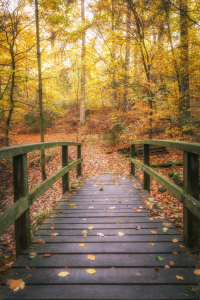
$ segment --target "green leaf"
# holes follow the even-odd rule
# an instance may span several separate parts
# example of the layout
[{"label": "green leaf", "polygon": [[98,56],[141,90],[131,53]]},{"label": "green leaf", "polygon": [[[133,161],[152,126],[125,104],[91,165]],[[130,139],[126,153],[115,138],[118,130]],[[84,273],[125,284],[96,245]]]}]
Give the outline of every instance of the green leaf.
[{"label": "green leaf", "polygon": [[158,256],[156,256],[156,258],[158,261],[162,261],[164,259],[162,257]]},{"label": "green leaf", "polygon": [[99,191],[103,191],[103,188],[102,188],[100,189],[99,190]]},{"label": "green leaf", "polygon": [[196,288],[195,290],[192,286],[188,285],[187,287],[187,291],[188,290],[191,292],[195,293],[196,292]]},{"label": "green leaf", "polygon": [[140,276],[140,273],[134,273],[139,276]]},{"label": "green leaf", "polygon": [[167,230],[163,228],[162,231],[163,232],[167,232]]}]

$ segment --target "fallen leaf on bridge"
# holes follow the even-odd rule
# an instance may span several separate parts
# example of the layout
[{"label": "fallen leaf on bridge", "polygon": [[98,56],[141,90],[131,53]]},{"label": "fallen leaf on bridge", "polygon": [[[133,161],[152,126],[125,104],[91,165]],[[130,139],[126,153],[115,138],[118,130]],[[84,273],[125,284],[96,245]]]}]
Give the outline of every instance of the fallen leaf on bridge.
[{"label": "fallen leaf on bridge", "polygon": [[94,228],[94,226],[89,226],[88,229],[90,229],[90,230]]},{"label": "fallen leaf on bridge", "polygon": [[60,277],[64,277],[70,275],[70,273],[68,272],[61,272],[58,274]]},{"label": "fallen leaf on bridge", "polygon": [[119,231],[118,234],[120,236],[124,236],[125,234],[123,232]]},{"label": "fallen leaf on bridge", "polygon": [[56,236],[60,234],[58,233],[55,233],[51,234],[51,236]]},{"label": "fallen leaf on bridge", "polygon": [[178,241],[176,238],[171,241],[174,243],[178,242]]},{"label": "fallen leaf on bridge", "polygon": [[136,225],[136,229],[139,230],[140,228],[140,226]]},{"label": "fallen leaf on bridge", "polygon": [[86,272],[92,275],[94,275],[96,272],[96,270],[92,269],[87,269]]},{"label": "fallen leaf on bridge", "polygon": [[200,270],[198,269],[197,268],[194,272],[195,275],[199,275],[200,277]]},{"label": "fallen leaf on bridge", "polygon": [[47,257],[51,257],[51,254],[45,254],[42,256]]},{"label": "fallen leaf on bridge", "polygon": [[115,209],[115,207],[109,207],[109,209]]},{"label": "fallen leaf on bridge", "polygon": [[44,244],[46,242],[42,239],[39,239],[37,243],[40,244]]},{"label": "fallen leaf on bridge", "polygon": [[97,233],[97,236],[104,237],[104,234],[102,233]]},{"label": "fallen leaf on bridge", "polygon": [[169,265],[165,265],[164,268],[170,268],[170,266]]},{"label": "fallen leaf on bridge", "polygon": [[156,259],[159,261],[161,261],[165,258],[159,257],[161,256],[156,256]]},{"label": "fallen leaf on bridge", "polygon": [[77,204],[70,204],[70,206],[75,206]]},{"label": "fallen leaf on bridge", "polygon": [[157,234],[157,232],[155,231],[151,231],[152,234]]},{"label": "fallen leaf on bridge", "polygon": [[53,226],[51,227],[49,228],[53,230],[55,229],[55,226]]},{"label": "fallen leaf on bridge", "polygon": [[180,280],[184,280],[183,276],[180,276],[176,275],[176,278]]},{"label": "fallen leaf on bridge", "polygon": [[170,261],[170,265],[175,266],[175,263],[172,261]]},{"label": "fallen leaf on bridge", "polygon": [[86,245],[84,244],[79,244],[79,247],[84,247]]},{"label": "fallen leaf on bridge", "polygon": [[152,243],[148,243],[152,246],[154,246],[156,244]]},{"label": "fallen leaf on bridge", "polygon": [[87,255],[87,257],[89,260],[93,260],[94,261],[95,260],[95,256],[93,255]]},{"label": "fallen leaf on bridge", "polygon": [[179,247],[184,248],[186,247],[183,245],[179,245]]}]

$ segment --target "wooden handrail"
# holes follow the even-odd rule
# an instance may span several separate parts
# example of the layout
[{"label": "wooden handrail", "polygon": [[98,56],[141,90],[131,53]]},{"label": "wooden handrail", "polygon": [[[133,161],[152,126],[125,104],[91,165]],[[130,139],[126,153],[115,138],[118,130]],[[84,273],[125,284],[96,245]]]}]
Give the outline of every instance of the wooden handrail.
[{"label": "wooden handrail", "polygon": [[[200,154],[200,143],[192,143],[175,141],[151,140],[144,140],[131,143],[131,158],[129,158],[131,165],[131,174],[135,176],[135,164],[143,170],[143,188],[150,192],[150,176],[153,178],[164,187],[176,198],[183,204],[183,235],[184,241],[186,245],[194,249],[196,254],[200,253],[199,252],[199,227],[200,213],[199,190],[199,177],[198,158],[198,154]],[[182,189],[160,174],[154,170],[150,167],[149,154],[149,145],[154,145],[163,146],[180,150],[184,151],[183,168],[183,189]],[[135,159],[135,145],[139,144],[143,144],[144,148],[143,163]]]},{"label": "wooden handrail", "polygon": [[[30,209],[30,205],[36,200],[54,184],[58,180],[62,177],[63,183],[63,195],[69,188],[69,181],[68,172],[77,166],[77,176],[81,175],[81,163],[83,160],[81,157],[81,143],[65,142],[54,142],[52,143],[42,143],[10,147],[0,149],[0,159],[11,157],[13,157],[13,168],[14,190],[14,203],[0,215],[0,235],[5,232],[6,229],[15,222],[16,255],[18,256],[22,250],[27,249],[31,243]],[[29,192],[28,189],[27,152],[29,152],[53,147],[62,146],[62,169],[57,172],[41,183],[34,189]],[[77,146],[77,160],[70,164],[68,164],[68,145]]]}]

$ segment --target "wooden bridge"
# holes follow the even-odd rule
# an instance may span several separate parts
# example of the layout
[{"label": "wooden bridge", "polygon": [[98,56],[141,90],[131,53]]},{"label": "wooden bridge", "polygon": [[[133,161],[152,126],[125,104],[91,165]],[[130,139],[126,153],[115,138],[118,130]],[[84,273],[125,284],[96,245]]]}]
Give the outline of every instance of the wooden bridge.
[{"label": "wooden bridge", "polygon": [[[17,259],[1,284],[0,291],[0,299],[200,299],[200,269],[197,268],[198,260],[198,252],[200,208],[198,190],[198,155],[200,151],[200,144],[153,140],[135,142],[131,147],[131,174],[135,174],[135,164],[144,170],[143,190],[135,177],[114,176],[107,174],[93,177],[69,196],[67,191],[69,187],[68,172],[77,165],[77,174],[81,176],[81,145],[76,143],[46,143],[17,147],[3,148],[0,152],[0,159],[13,156],[14,172],[15,204],[6,210],[0,217],[0,231],[1,235],[15,220],[17,252]],[[63,168],[36,188],[28,193],[26,166],[26,153],[30,151],[47,148],[57,146],[63,146]],[[149,167],[149,144],[165,146],[184,150],[184,191]],[[157,213],[152,215],[148,208],[152,200],[149,193],[150,185],[150,176],[154,178],[166,188],[178,199],[184,204],[184,236],[180,235],[178,231],[165,217],[161,210],[157,208]],[[64,194],[58,204],[36,233],[31,244],[30,235],[29,206],[60,177],[63,177],[63,190]],[[77,145],[77,161],[68,166],[68,145]],[[144,144],[144,164],[134,158],[135,144]],[[17,280],[22,279],[22,283],[15,289],[10,288],[16,285],[10,283],[6,287],[6,282],[10,279]]]}]

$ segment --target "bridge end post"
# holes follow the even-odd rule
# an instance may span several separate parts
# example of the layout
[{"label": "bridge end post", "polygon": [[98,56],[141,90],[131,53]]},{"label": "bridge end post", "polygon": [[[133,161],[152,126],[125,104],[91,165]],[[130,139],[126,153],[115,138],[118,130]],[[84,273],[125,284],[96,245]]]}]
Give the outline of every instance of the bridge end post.
[{"label": "bridge end post", "polygon": [[[77,159],[80,159],[81,157],[81,145],[78,145],[77,148]],[[80,176],[81,176],[81,163],[77,165],[77,177]]]},{"label": "bridge end post", "polygon": [[[150,165],[149,152],[149,144],[144,144],[143,147],[144,147],[143,150],[143,163],[148,166]],[[143,186],[144,190],[148,190],[146,191],[150,192],[150,175],[143,171]]]},{"label": "bridge end post", "polygon": [[[131,146],[131,158],[135,158],[135,146],[133,143]],[[134,177],[135,175],[135,164],[131,162],[131,173]]]},{"label": "bridge end post", "polygon": [[[64,146],[62,146],[62,167],[68,166],[68,145]],[[69,190],[69,172],[67,172],[62,178],[62,184],[63,194],[67,191]]]},{"label": "bridge end post", "polygon": [[[14,194],[14,202],[18,201],[21,198],[27,195],[29,191],[28,184],[28,178],[27,157],[27,153],[19,155],[13,157],[13,172]],[[26,249],[30,246],[31,242],[31,235],[30,214],[30,206],[15,222],[15,229],[16,251],[16,256],[20,255],[21,251]]]},{"label": "bridge end post", "polygon": [[[184,185],[183,187],[185,192],[190,195],[194,197],[195,199],[199,200],[199,176],[198,171],[199,173],[198,162],[198,154],[194,154],[189,152],[184,152],[183,161],[183,181]],[[199,253],[199,219],[191,212],[184,206],[183,207],[183,239],[187,246],[193,248],[196,254],[198,255]]]}]

